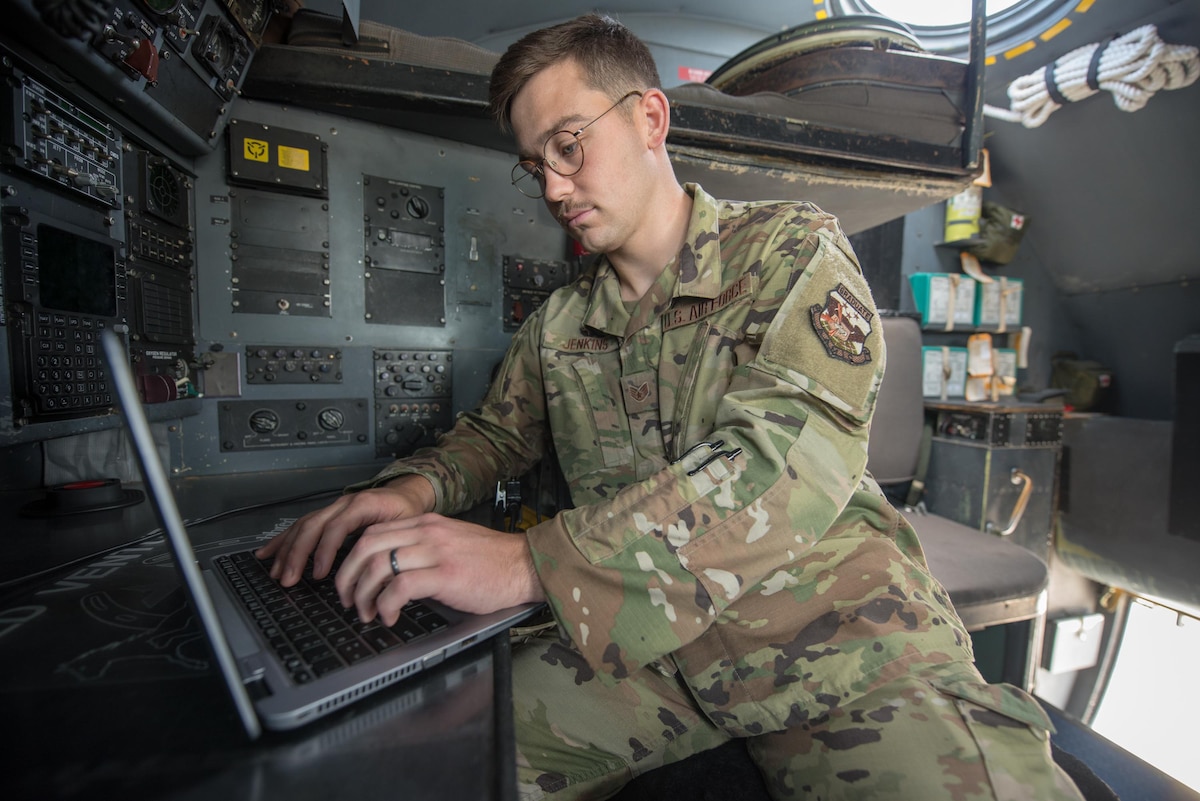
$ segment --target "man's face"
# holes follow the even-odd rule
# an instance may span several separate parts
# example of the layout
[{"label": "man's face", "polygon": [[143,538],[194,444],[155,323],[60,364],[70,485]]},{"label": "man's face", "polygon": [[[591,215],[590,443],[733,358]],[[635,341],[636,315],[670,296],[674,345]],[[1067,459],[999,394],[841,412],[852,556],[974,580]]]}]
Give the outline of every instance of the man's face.
[{"label": "man's face", "polygon": [[515,97],[510,112],[520,158],[538,163],[543,158],[545,141],[559,131],[576,131],[594,120],[578,137],[584,152],[583,167],[567,178],[544,166],[545,204],[560,225],[590,253],[610,253],[626,244],[642,215],[638,206],[639,198],[646,197],[639,182],[648,180],[648,173],[639,168],[639,159],[647,158],[649,152],[640,136],[636,111],[631,122],[628,112],[641,100],[636,94],[606,115],[614,99],[588,86],[577,62],[568,60],[547,68],[530,79]]}]

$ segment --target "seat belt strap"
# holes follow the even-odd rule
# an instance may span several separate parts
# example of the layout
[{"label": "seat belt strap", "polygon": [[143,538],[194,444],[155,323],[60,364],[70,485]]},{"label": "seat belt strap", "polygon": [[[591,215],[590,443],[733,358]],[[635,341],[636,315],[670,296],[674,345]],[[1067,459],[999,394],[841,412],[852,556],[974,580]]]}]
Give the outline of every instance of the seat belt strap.
[{"label": "seat belt strap", "polygon": [[926,415],[923,429],[915,475],[908,492],[905,502],[906,506],[913,507],[919,503],[923,495],[932,445],[932,438],[934,425],[932,416]]}]

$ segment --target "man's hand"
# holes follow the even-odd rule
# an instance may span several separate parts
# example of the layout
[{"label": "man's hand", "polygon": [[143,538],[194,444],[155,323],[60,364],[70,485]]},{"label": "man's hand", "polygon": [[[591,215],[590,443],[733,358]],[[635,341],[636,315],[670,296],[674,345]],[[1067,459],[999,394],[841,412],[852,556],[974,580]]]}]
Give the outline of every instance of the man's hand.
[{"label": "man's hand", "polygon": [[[527,602],[545,600],[526,538],[430,513],[435,498],[432,486],[422,477],[410,474],[379,487],[340,497],[328,506],[305,515],[255,553],[260,558],[276,557],[270,575],[286,587],[297,583],[311,554],[315,578],[327,576],[338,551],[349,534],[363,528],[363,533],[338,570],[335,582],[344,606],[355,606],[364,622],[378,616],[389,627],[398,620],[401,608],[411,599],[432,598],[462,611],[485,613]],[[399,573],[394,575],[392,561],[393,551]]]},{"label": "man's hand", "polygon": [[523,535],[503,532],[431,513],[368,527],[340,567],[335,580],[343,606],[355,605],[363,621],[379,617],[386,626],[397,622],[402,608],[409,600],[431,598],[465,612],[485,613],[528,602],[546,600],[535,570],[527,541]]},{"label": "man's hand", "polygon": [[257,551],[258,558],[276,557],[269,574],[285,587],[294,585],[300,579],[310,554],[313,558],[313,575],[317,578],[325,578],[333,564],[335,556],[348,535],[372,524],[412,517],[432,510],[435,498],[433,488],[424,477],[408,474],[382,486],[343,496],[328,506],[305,515]]}]

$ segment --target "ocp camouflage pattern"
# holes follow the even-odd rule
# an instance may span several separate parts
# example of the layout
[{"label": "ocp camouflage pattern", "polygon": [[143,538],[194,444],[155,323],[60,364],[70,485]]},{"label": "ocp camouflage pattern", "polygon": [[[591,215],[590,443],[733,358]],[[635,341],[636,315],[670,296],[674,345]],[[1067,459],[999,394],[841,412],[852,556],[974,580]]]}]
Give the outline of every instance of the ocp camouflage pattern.
[{"label": "ocp camouflage pattern", "polygon": [[[848,703],[900,675],[938,665],[963,665],[960,693],[991,709],[998,699],[971,668],[971,642],[942,587],[931,577],[914,531],[886,500],[866,470],[870,420],[886,358],[880,323],[861,269],[835,218],[804,202],[721,202],[688,184],[695,205],[683,249],[646,295],[626,308],[614,273],[603,257],[575,283],[554,293],[516,334],[496,379],[478,410],[463,416],[437,447],[392,464],[373,483],[407,473],[425,474],[436,487],[438,512],[456,514],[487,498],[498,480],[524,473],[553,445],[575,505],[527,531],[538,573],[560,628],[602,682],[620,681],[646,665],[683,678],[706,716],[734,737],[779,731],[837,703]],[[1004,713],[1045,729],[1045,717],[1027,695],[1003,695]]]}]

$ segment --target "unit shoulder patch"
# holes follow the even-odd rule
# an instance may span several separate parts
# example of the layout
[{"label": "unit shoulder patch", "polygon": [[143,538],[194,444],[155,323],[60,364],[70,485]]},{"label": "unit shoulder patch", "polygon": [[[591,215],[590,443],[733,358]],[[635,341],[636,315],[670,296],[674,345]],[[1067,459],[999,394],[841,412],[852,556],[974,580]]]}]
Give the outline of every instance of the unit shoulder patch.
[{"label": "unit shoulder patch", "polygon": [[865,343],[872,329],[872,313],[867,306],[854,296],[844,284],[840,284],[827,294],[825,305],[814,304],[809,310],[813,328],[830,357],[855,365],[868,364],[873,356]]}]

